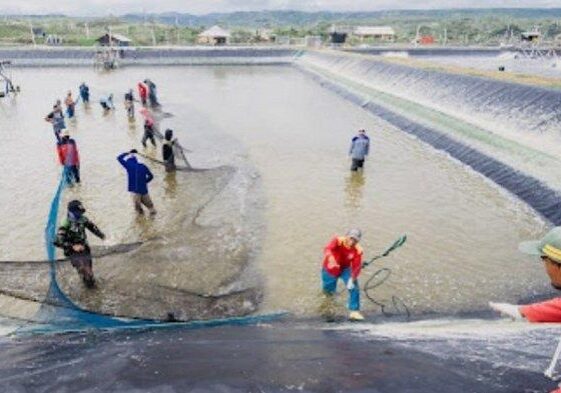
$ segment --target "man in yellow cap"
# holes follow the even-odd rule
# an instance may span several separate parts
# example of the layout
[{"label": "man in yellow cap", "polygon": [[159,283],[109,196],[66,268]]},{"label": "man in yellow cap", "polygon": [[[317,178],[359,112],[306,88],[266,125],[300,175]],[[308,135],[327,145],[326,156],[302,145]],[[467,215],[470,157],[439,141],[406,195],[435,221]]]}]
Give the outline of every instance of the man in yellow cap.
[{"label": "man in yellow cap", "polygon": [[[540,240],[522,242],[519,246],[519,250],[524,253],[530,255],[539,256],[543,262],[546,271],[554,288],[561,290],[561,227],[556,227],[551,230]],[[504,315],[516,320],[526,320],[530,322],[561,322],[561,298],[555,298],[550,300],[526,305],[516,305],[505,303],[496,303],[490,302],[489,305],[492,309]]]}]

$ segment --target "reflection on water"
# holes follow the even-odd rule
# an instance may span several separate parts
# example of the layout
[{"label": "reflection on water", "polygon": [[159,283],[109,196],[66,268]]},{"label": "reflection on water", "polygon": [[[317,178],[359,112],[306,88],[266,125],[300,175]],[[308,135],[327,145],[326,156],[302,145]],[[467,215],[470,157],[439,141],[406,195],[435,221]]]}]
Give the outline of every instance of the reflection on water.
[{"label": "reflection on water", "polygon": [[[154,218],[136,216],[126,188],[126,175],[115,159],[119,153],[134,147],[141,151],[142,122],[129,123],[122,106],[105,116],[94,97],[89,111],[79,105],[73,131],[80,147],[83,185],[67,192],[63,204],[71,198],[82,198],[93,221],[108,234],[109,244],[158,238],[126,256],[103,258],[93,264],[103,286],[94,298],[83,292],[72,267],[62,266],[59,279],[63,288],[78,303],[123,315],[161,315],[171,311],[178,315],[217,315],[225,311],[203,295],[239,290],[241,295],[229,298],[227,305],[249,313],[261,298],[261,291],[239,284],[256,274],[247,270],[248,260],[255,260],[265,281],[263,311],[285,309],[300,314],[316,313],[322,250],[329,239],[351,227],[362,227],[366,257],[379,253],[402,233],[408,233],[408,243],[376,266],[391,266],[393,275],[375,295],[383,300],[397,294],[414,312],[469,310],[484,307],[489,300],[513,301],[548,288],[542,272],[516,251],[518,241],[539,237],[546,225],[524,206],[462,166],[333,95],[290,67],[172,67],[128,68],[100,75],[86,69],[65,69],[64,87],[59,80],[60,69],[18,69],[23,91],[13,109],[9,101],[0,101],[0,129],[4,131],[0,152],[0,165],[11,170],[0,172],[0,216],[7,225],[0,226],[0,259],[44,259],[43,227],[60,168],[54,151],[52,130],[43,119],[55,98],[85,80],[99,91],[123,94],[135,80],[155,79],[164,109],[175,116],[163,119],[160,129],[173,128],[183,145],[193,151],[188,158],[196,167],[234,166],[215,172],[166,174],[163,167],[146,162],[156,176],[149,189],[158,213]],[[362,128],[377,130],[372,142],[384,147],[371,156],[363,173],[349,174],[347,151],[350,131]],[[29,282],[37,281],[37,298],[47,286],[32,268],[13,275],[0,275],[1,282],[22,291]],[[22,160],[22,135],[26,136],[25,165],[13,165]],[[148,148],[146,154],[158,158],[159,149]],[[261,192],[266,199],[266,212],[261,213]],[[377,268],[363,272],[363,283]],[[367,312],[377,308],[364,303]]]},{"label": "reflection on water", "polygon": [[[285,309],[304,314],[315,313],[318,306],[319,277],[322,249],[332,235],[344,233],[350,226],[363,228],[363,247],[367,257],[384,251],[401,233],[409,235],[407,244],[363,273],[362,284],[380,267],[391,267],[392,275],[372,296],[386,300],[394,295],[402,299],[413,312],[470,310],[483,308],[490,299],[516,300],[520,297],[548,290],[542,274],[517,251],[517,242],[541,234],[545,225],[534,213],[466,168],[329,92],[289,68],[246,69],[230,69],[228,84],[207,84],[203,78],[193,80],[189,87],[194,94],[187,97],[191,120],[197,119],[205,129],[221,130],[241,140],[249,150],[249,158],[260,171],[267,199],[266,223],[267,231],[258,261],[266,281],[264,307],[269,310]],[[354,177],[349,174],[347,153],[348,141],[354,135],[347,131],[361,128],[377,130],[371,137],[375,146],[383,146],[370,157],[363,173]],[[364,309],[380,311],[378,307],[365,301]],[[512,260],[508,267],[490,261]],[[203,76],[207,71],[197,70]]]},{"label": "reflection on water", "polygon": [[176,197],[177,189],[177,182],[176,173],[177,172],[174,171],[170,172],[166,172],[165,179],[165,183],[164,188],[166,196],[173,198]]},{"label": "reflection on water", "polygon": [[136,129],[136,122],[135,118],[130,118],[128,122],[128,129],[131,131],[135,131]]},{"label": "reflection on water", "polygon": [[215,79],[217,81],[224,81],[227,79],[228,75],[228,71],[226,68],[218,67],[212,67],[212,73],[213,79]]},{"label": "reflection on water", "polygon": [[363,171],[359,170],[360,171],[351,171],[346,180],[345,192],[347,196],[346,205],[351,208],[358,210],[361,206],[364,192],[363,191],[365,183],[365,177]]}]

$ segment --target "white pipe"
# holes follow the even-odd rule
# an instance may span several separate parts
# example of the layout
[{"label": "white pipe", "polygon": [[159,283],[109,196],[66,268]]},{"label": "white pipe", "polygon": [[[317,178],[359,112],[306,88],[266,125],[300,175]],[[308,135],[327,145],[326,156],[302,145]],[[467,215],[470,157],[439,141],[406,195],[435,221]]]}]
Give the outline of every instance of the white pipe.
[{"label": "white pipe", "polygon": [[548,368],[544,371],[544,375],[549,378],[553,380],[557,379],[558,378],[554,378],[553,373],[559,357],[561,354],[561,337],[556,348],[556,349],[553,357],[550,363]]}]

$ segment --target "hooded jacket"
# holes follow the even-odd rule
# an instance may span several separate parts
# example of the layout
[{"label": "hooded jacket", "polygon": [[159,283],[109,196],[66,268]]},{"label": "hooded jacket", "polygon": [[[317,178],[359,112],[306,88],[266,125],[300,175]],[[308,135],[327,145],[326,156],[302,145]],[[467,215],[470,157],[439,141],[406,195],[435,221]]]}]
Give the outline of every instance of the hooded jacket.
[{"label": "hooded jacket", "polygon": [[368,136],[364,135],[360,135],[353,137],[349,153],[353,159],[364,160],[369,153],[369,145],[370,141]]},{"label": "hooded jacket", "polygon": [[153,179],[153,175],[149,169],[145,165],[141,163],[133,156],[131,156],[127,159],[124,158],[130,153],[122,153],[117,158],[120,164],[127,170],[128,178],[128,191],[134,193],[142,195],[148,194],[147,184]]}]

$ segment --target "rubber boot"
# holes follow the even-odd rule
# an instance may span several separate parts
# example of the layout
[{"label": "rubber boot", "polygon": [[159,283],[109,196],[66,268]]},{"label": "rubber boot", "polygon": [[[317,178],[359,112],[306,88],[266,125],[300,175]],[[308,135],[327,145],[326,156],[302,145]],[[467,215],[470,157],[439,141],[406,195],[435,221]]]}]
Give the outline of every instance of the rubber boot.
[{"label": "rubber boot", "polygon": [[350,311],[349,316],[349,320],[352,321],[364,321],[365,318],[364,317],[360,312],[361,311]]}]

